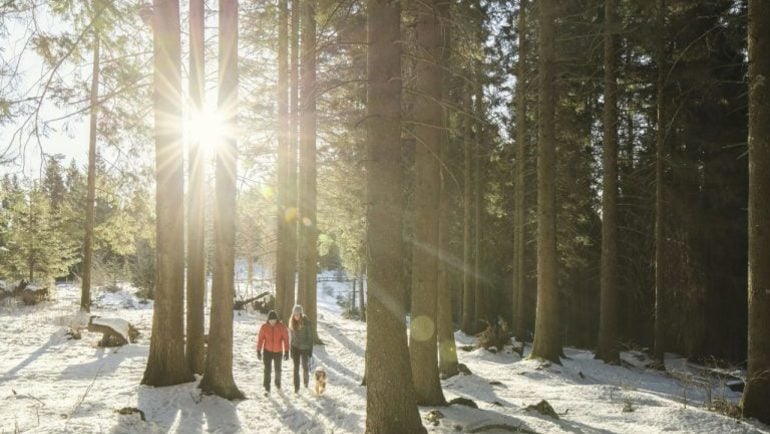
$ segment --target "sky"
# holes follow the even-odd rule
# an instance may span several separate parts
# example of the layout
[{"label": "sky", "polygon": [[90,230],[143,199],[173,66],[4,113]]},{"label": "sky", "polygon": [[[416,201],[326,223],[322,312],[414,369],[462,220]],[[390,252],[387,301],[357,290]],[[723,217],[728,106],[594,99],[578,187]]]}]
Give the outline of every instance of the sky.
[{"label": "sky", "polygon": [[[73,158],[79,161],[85,160],[88,147],[88,114],[71,117],[64,120],[50,123],[48,121],[66,115],[83,107],[57,107],[45,98],[40,107],[38,122],[42,134],[38,137],[34,133],[35,117],[27,115],[21,116],[14,122],[0,127],[0,152],[6,158],[10,157],[14,160],[12,164],[0,166],[0,173],[19,173],[35,178],[41,174],[41,156],[62,154],[66,162]],[[3,59],[16,67],[15,81],[7,77],[0,77],[0,88],[4,92],[13,91],[16,97],[27,97],[33,95],[39,95],[43,80],[48,80],[51,72],[35,52],[26,45],[33,30],[34,23],[6,20],[8,35],[5,39],[5,48],[2,53]],[[49,15],[44,13],[35,14],[38,28],[48,31],[55,31],[62,26]],[[82,65],[75,67],[65,64],[58,72],[59,76],[65,78],[78,74],[89,76],[91,65]]]}]

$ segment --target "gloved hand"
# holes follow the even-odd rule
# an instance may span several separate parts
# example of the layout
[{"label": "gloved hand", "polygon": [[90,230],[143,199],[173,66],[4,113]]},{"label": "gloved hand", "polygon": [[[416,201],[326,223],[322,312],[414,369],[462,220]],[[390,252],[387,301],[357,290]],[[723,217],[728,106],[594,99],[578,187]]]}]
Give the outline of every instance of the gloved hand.
[{"label": "gloved hand", "polygon": [[262,359],[262,354],[259,350],[257,353],[257,359],[261,361]]},{"label": "gloved hand", "polygon": [[288,352],[284,352],[283,359],[285,361],[287,361],[289,358],[289,354]]}]

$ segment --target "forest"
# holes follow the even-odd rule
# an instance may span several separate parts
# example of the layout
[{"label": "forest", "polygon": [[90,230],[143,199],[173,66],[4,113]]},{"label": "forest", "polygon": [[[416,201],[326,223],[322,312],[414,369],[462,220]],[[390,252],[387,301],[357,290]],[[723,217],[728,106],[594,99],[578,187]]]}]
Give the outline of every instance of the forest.
[{"label": "forest", "polygon": [[[672,357],[705,372],[731,373],[742,385],[734,400],[708,410],[753,423],[751,432],[767,432],[770,417],[770,9],[765,0],[470,0],[466,1],[320,0],[0,0],[0,322],[8,324],[47,310],[66,316],[67,333],[78,333],[105,312],[104,295],[128,287],[150,309],[140,322],[142,369],[132,387],[172,388],[194,383],[198,394],[239,402],[253,394],[240,385],[244,329],[241,307],[255,324],[271,309],[288,324],[295,305],[303,305],[323,361],[338,350],[328,341],[346,329],[329,318],[338,313],[324,276],[335,275],[340,318],[361,326],[362,421],[342,425],[262,427],[266,431],[401,433],[433,432],[424,412],[455,406],[445,388],[468,368],[463,358],[489,352],[548,370],[572,368],[588,356],[604,374],[629,367],[632,354],[645,360],[641,370],[689,385],[669,363]],[[18,377],[34,358],[0,366],[0,384]],[[524,421],[517,432],[561,431]],[[683,432],[723,429],[696,425],[678,428]],[[609,432],[636,431],[622,426],[604,427]],[[510,420],[488,429],[512,430]],[[242,425],[224,433],[258,429]]]}]

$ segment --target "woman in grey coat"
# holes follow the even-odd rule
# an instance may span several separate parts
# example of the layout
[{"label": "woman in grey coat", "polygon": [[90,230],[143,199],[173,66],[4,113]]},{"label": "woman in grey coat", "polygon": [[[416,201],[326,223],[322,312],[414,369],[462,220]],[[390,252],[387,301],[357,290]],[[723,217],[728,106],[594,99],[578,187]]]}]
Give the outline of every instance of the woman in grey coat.
[{"label": "woman in grey coat", "polygon": [[290,333],[291,355],[293,362],[293,373],[295,394],[299,392],[300,383],[299,370],[301,363],[302,369],[304,386],[307,388],[309,383],[309,360],[312,356],[313,346],[314,340],[312,323],[304,313],[301,305],[295,305],[292,311],[292,315],[289,329]]}]

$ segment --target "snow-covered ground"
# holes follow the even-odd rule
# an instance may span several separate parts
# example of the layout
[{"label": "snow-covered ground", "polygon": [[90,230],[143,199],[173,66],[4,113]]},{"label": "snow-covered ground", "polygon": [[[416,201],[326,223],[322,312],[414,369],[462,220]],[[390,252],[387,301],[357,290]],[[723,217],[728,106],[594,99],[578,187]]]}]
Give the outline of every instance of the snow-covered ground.
[{"label": "snow-covered ground", "polygon": [[[284,364],[283,378],[284,392],[262,396],[262,364],[257,361],[254,348],[256,332],[265,319],[263,314],[245,311],[236,312],[234,330],[234,378],[249,399],[234,403],[211,396],[202,396],[194,383],[160,389],[139,385],[148,353],[153,303],[143,304],[133,297],[131,289],[115,293],[96,294],[93,315],[127,319],[143,333],[135,343],[119,348],[96,348],[100,335],[83,331],[82,340],[70,340],[65,334],[69,325],[87,323],[87,317],[75,315],[79,302],[79,287],[59,286],[55,300],[33,307],[0,305],[0,432],[149,433],[175,432],[256,433],[362,433],[365,425],[365,388],[360,385],[364,367],[365,324],[343,318],[335,296],[348,294],[349,283],[321,282],[319,286],[319,334],[326,345],[315,348],[316,363],[325,367],[330,379],[326,394],[319,398],[306,388],[297,396],[292,392],[290,362]],[[666,362],[670,371],[681,373],[672,376],[644,369],[634,353],[624,353],[625,367],[607,366],[594,360],[590,352],[567,348],[563,366],[522,359],[509,348],[495,355],[480,348],[469,352],[459,351],[460,361],[469,367],[473,375],[461,375],[442,381],[446,398],[465,397],[476,401],[478,410],[459,405],[420,408],[423,418],[436,409],[443,415],[436,426],[425,420],[428,432],[512,432],[489,427],[507,425],[531,432],[612,433],[692,432],[711,433],[770,433],[769,427],[753,421],[739,421],[704,409],[705,387],[696,381],[684,380],[684,372],[699,372],[683,360],[672,357]],[[712,399],[723,398],[736,403],[741,395],[726,389],[720,378],[712,378]],[[545,398],[560,415],[558,420],[525,408]],[[134,415],[119,415],[116,410],[132,406],[144,411],[146,422]],[[458,346],[472,344],[473,338],[457,333]]]}]

